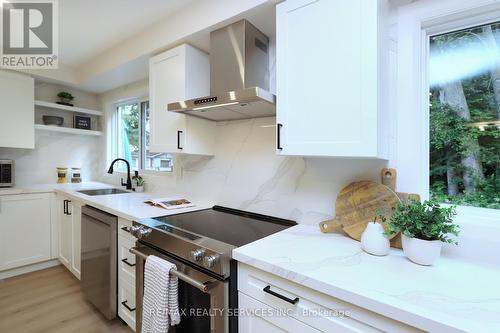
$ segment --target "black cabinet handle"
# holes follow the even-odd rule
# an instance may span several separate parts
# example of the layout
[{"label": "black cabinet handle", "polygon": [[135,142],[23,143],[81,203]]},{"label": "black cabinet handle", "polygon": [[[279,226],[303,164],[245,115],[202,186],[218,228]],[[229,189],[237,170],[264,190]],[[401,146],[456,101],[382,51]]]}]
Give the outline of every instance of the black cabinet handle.
[{"label": "black cabinet handle", "polygon": [[126,300],[120,303],[129,311],[132,312],[136,310],[136,308],[130,308],[127,304],[128,300]]},{"label": "black cabinet handle", "polygon": [[130,229],[129,231],[128,227],[123,227],[120,229],[126,232],[130,233]]},{"label": "black cabinet handle", "polygon": [[181,136],[183,132],[184,131],[179,131],[181,130],[177,131],[177,148],[181,150],[184,149],[181,146],[180,140],[181,142]]},{"label": "black cabinet handle", "polygon": [[267,293],[283,300],[289,303],[294,305],[298,303],[299,302],[299,298],[297,296],[295,299],[291,299],[275,292],[270,289],[272,287],[269,285],[264,288],[263,287],[263,291]]},{"label": "black cabinet handle", "polygon": [[68,203],[72,201],[70,200],[63,200],[63,213],[66,215],[72,215],[69,211]]},{"label": "black cabinet handle", "polygon": [[72,201],[70,200],[66,200],[67,202],[66,206],[67,214],[67,215],[71,215],[73,214],[69,211],[69,207],[68,204]]},{"label": "black cabinet handle", "polygon": [[128,262],[128,258],[125,258],[121,260],[122,262],[131,267],[137,266],[135,265],[137,264],[132,264]]},{"label": "black cabinet handle", "polygon": [[278,123],[277,124],[277,148],[278,150],[282,150],[283,148],[281,146],[281,129],[283,126],[282,124]]}]

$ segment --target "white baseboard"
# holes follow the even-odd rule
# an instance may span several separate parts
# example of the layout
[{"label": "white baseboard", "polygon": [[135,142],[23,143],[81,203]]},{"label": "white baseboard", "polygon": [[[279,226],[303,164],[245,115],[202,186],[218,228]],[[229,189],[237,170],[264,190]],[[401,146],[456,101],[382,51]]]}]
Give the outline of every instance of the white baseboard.
[{"label": "white baseboard", "polygon": [[58,259],[55,259],[43,262],[25,266],[4,271],[0,272],[0,280],[5,279],[16,276],[32,272],[60,265],[60,263]]}]

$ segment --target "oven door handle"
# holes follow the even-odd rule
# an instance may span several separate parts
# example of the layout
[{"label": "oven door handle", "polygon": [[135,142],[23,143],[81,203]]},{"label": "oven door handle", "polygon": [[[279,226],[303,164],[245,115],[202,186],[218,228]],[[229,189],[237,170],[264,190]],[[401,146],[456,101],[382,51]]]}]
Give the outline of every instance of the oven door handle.
[{"label": "oven door handle", "polygon": [[[211,283],[203,283],[188,276],[176,270],[171,270],[170,273],[171,274],[176,276],[181,280],[189,284],[198,289],[204,293],[208,293],[210,289],[211,285]],[[148,256],[140,251],[139,251],[137,247],[132,247],[134,248],[129,249],[129,252],[135,255],[140,257],[144,260],[146,260]]]}]

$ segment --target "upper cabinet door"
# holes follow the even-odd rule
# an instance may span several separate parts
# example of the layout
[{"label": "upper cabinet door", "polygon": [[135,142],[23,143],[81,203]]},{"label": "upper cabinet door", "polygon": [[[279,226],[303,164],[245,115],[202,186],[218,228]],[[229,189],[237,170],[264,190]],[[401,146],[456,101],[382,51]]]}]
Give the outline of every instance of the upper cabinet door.
[{"label": "upper cabinet door", "polygon": [[34,80],[29,76],[11,72],[0,70],[0,147],[23,148],[29,148],[33,149],[35,145],[34,130]]},{"label": "upper cabinet door", "polygon": [[213,155],[215,123],[200,119],[193,119],[184,115],[167,111],[167,104],[193,98],[207,96],[210,90],[209,75],[209,59],[207,54],[187,44],[182,45],[167,51],[150,59],[150,73],[149,80],[151,116],[151,143],[150,150],[154,152],[195,154],[206,155]]},{"label": "upper cabinet door", "polygon": [[284,155],[349,157],[382,157],[379,148],[379,99],[378,74],[380,61],[379,52],[379,8],[380,2],[360,0],[289,0],[277,5],[277,117],[278,153]]}]

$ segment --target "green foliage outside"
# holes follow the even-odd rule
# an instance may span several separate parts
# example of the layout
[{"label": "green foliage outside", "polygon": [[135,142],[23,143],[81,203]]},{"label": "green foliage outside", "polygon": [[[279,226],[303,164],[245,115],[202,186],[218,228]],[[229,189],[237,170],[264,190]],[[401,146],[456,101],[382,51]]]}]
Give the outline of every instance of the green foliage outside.
[{"label": "green foliage outside", "polygon": [[131,151],[135,152],[139,152],[139,123],[140,117],[139,112],[140,114],[139,106],[136,102],[132,104],[128,104],[121,106],[121,119],[124,125],[125,130],[128,138],[130,147],[131,147]]},{"label": "green foliage outside", "polygon": [[[470,112],[470,119],[465,119],[459,115],[459,111],[447,104],[443,100],[442,86],[431,87],[430,102],[430,182],[431,198],[440,202],[489,208],[500,209],[500,130],[495,126],[486,127],[483,131],[471,125],[473,123],[498,120],[498,113],[500,100],[495,95],[492,81],[496,79],[490,71],[486,71],[473,76],[460,80],[467,105]],[[457,48],[478,39],[484,42],[484,33],[481,27],[471,29],[431,38],[431,47],[452,48]],[[473,178],[475,191],[466,191],[464,185],[464,176],[465,170],[461,160],[473,154],[478,157],[482,170],[482,175],[475,174]],[[475,139],[479,144],[479,151],[472,151],[467,143]],[[455,184],[459,192],[450,196],[449,187]],[[491,25],[493,32],[500,33],[500,27],[496,25]],[[447,170],[449,175],[452,169],[454,177],[447,177]]]},{"label": "green foliage outside", "polygon": [[[433,201],[425,201],[422,203],[415,200],[410,200],[397,204],[389,222],[386,234],[390,236],[399,232],[408,237],[431,241],[436,240],[452,244],[458,244],[450,235],[458,236],[459,232],[459,226],[453,223],[453,219],[456,215],[454,206],[446,208],[442,207],[437,203]],[[385,217],[381,219],[385,222]]]}]

